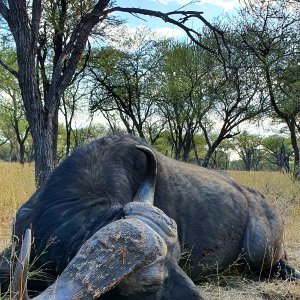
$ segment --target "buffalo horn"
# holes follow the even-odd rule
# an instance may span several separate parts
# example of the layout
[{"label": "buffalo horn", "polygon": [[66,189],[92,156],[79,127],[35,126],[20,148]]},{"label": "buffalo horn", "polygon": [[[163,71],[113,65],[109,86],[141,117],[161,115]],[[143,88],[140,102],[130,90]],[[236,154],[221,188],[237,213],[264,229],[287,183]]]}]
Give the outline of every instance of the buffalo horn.
[{"label": "buffalo horn", "polygon": [[[58,279],[48,288],[43,293],[32,299],[41,300],[47,300],[51,299],[62,300],[68,299],[85,300],[91,300],[99,297],[116,286],[123,278],[146,265],[150,264],[161,257],[165,257],[167,253],[167,246],[163,239],[142,221],[132,219],[128,220],[122,219],[109,224],[98,231],[89,239],[86,241]],[[29,299],[27,292],[23,294],[21,289],[13,291],[20,296],[16,299]],[[23,252],[28,253],[28,242],[29,238],[25,238],[25,242],[21,251],[21,258],[23,258]],[[27,267],[22,274],[22,284],[26,282]],[[19,278],[21,273],[16,270],[15,276]]]},{"label": "buffalo horn", "polygon": [[25,235],[19,256],[17,261],[13,278],[11,288],[11,299],[22,299],[26,300],[29,299],[27,291],[27,276],[30,256],[31,244],[31,230],[27,229],[25,233]]},{"label": "buffalo horn", "polygon": [[155,185],[156,181],[157,167],[157,162],[156,157],[153,151],[148,147],[141,145],[136,145],[136,148],[143,152],[146,156],[147,159],[146,168],[143,181],[140,186],[135,196],[133,201],[144,202],[149,204],[153,204],[154,200]]}]

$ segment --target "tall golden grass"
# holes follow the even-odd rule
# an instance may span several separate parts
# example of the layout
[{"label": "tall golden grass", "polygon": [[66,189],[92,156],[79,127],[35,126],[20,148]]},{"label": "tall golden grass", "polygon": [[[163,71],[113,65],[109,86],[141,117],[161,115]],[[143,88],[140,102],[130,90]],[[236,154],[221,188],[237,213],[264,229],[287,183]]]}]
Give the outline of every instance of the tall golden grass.
[{"label": "tall golden grass", "polygon": [[[256,189],[266,196],[272,204],[278,207],[284,217],[285,223],[285,244],[287,250],[290,263],[300,269],[300,182],[293,180],[290,174],[277,173],[273,172],[253,172],[231,171],[230,174],[240,183],[252,187]],[[15,213],[20,205],[29,198],[35,189],[34,178],[34,165],[25,164],[24,166],[14,163],[10,163],[0,162],[0,251],[10,243],[11,227]],[[290,283],[277,281],[270,283],[252,281],[245,278],[237,277],[233,279],[228,277],[227,284],[221,286],[215,282],[209,282],[200,286],[201,294],[207,299],[252,299],[300,299],[300,287],[299,283]]]},{"label": "tall golden grass", "polygon": [[292,263],[294,259],[296,264],[297,261],[300,269],[300,251],[299,247],[300,243],[300,181],[294,180],[291,174],[288,174],[276,172],[249,172],[235,171],[230,173],[238,182],[244,185],[252,187],[261,192],[269,201],[271,203],[279,209],[284,218],[285,224],[285,242],[288,249],[289,259]]},{"label": "tall golden grass", "polygon": [[28,199],[35,190],[34,169],[34,165],[26,164],[23,166],[16,163],[12,163],[0,162],[0,251],[9,244],[10,240],[12,224],[16,212],[20,205]]}]

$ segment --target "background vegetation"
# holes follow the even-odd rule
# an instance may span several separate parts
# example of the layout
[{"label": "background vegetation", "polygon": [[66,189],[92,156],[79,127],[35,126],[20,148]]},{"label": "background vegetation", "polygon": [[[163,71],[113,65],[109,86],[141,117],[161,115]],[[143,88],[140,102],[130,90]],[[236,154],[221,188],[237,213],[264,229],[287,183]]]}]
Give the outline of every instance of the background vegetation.
[{"label": "background vegetation", "polygon": [[[0,54],[0,159],[7,161],[35,161],[35,176],[38,185],[44,180],[56,164],[74,148],[92,138],[98,137],[106,133],[124,132],[137,135],[147,140],[165,154],[180,160],[193,162],[206,167],[222,169],[255,170],[280,170],[293,173],[295,178],[299,176],[300,87],[300,5],[299,1],[244,0],[236,13],[211,22],[205,22],[200,12],[181,12],[183,19],[170,19],[174,12],[167,14],[139,9],[117,7],[115,1],[101,1],[103,6],[92,1],[60,1],[37,1],[33,7],[26,3],[22,11],[37,27],[32,28],[18,27],[23,17],[13,4],[8,8],[0,0],[0,14],[2,18]],[[138,27],[133,31],[116,15],[116,11],[133,12],[140,14],[149,14],[175,24],[189,34],[189,39],[167,39],[157,35],[146,27]],[[80,39],[76,39],[85,21],[94,23]],[[104,17],[101,22],[91,20],[96,12]],[[190,27],[188,20],[193,19],[199,28]],[[257,133],[259,126],[266,128]]]}]

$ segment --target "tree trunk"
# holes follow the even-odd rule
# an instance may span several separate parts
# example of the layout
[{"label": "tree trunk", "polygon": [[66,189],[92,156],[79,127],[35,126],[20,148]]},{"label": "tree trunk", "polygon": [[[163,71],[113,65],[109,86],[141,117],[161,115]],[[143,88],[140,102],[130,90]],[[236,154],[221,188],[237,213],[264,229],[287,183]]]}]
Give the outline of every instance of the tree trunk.
[{"label": "tree trunk", "polygon": [[53,170],[55,165],[53,158],[53,146],[52,133],[49,124],[44,127],[43,124],[37,124],[32,132],[32,135],[34,147],[35,171],[35,175],[36,185],[39,186],[43,183]]},{"label": "tree trunk", "polygon": [[[55,111],[53,120],[52,121],[52,137],[51,137],[53,145],[52,148],[52,154],[54,165],[55,167],[58,162],[57,152],[58,136],[58,116],[59,106]],[[60,99],[59,99],[55,101],[57,102],[56,103],[60,104]]]},{"label": "tree trunk", "polygon": [[299,149],[297,141],[296,128],[296,122],[294,118],[292,118],[288,125],[290,131],[290,135],[291,143],[293,148],[294,154],[294,178],[299,179],[300,179],[300,156]]},{"label": "tree trunk", "polygon": [[20,162],[23,166],[24,165],[25,159],[25,147],[24,143],[20,143],[22,144],[19,144],[20,157],[19,160],[20,158]]},{"label": "tree trunk", "polygon": [[211,147],[209,147],[208,151],[207,151],[203,161],[202,164],[203,167],[207,168],[210,160],[215,149],[214,149]]},{"label": "tree trunk", "polygon": [[196,146],[194,137],[193,136],[192,142],[192,146],[194,150],[195,157],[198,165],[201,165],[201,162],[199,158],[198,152]]},{"label": "tree trunk", "polygon": [[193,134],[190,129],[186,132],[185,140],[183,146],[183,161],[186,162],[188,161],[189,155],[192,148],[192,142]]},{"label": "tree trunk", "polygon": [[136,122],[135,126],[137,130],[139,137],[142,137],[140,138],[145,139],[145,136],[143,131],[143,127],[142,123],[140,123]]},{"label": "tree trunk", "polygon": [[219,136],[215,141],[214,143],[209,146],[207,143],[208,147],[208,150],[203,161],[202,166],[207,168],[209,164],[209,162],[213,154],[217,148],[220,144],[222,140],[221,136]]},{"label": "tree trunk", "polygon": [[49,115],[47,107],[43,108],[39,95],[34,66],[34,62],[30,64],[30,61],[35,59],[27,56],[23,58],[28,62],[26,66],[21,66],[19,72],[19,82],[26,113],[26,117],[30,127],[34,148],[35,170],[35,175],[36,185],[40,186],[52,171],[55,165],[55,161],[53,155],[55,152],[54,147],[55,143],[53,141],[53,126],[58,126],[56,117]]},{"label": "tree trunk", "polygon": [[290,116],[287,112],[281,111],[277,104],[275,100],[275,94],[273,90],[272,80],[271,77],[269,68],[266,65],[264,70],[266,77],[269,92],[270,100],[272,106],[278,116],[285,121],[289,129],[291,142],[294,152],[294,178],[299,179],[300,179],[300,157],[299,148],[297,143],[296,126],[296,121],[294,116]]},{"label": "tree trunk", "polygon": [[71,130],[69,126],[67,126],[66,129],[66,151],[65,153],[66,157],[69,156],[71,144]]}]

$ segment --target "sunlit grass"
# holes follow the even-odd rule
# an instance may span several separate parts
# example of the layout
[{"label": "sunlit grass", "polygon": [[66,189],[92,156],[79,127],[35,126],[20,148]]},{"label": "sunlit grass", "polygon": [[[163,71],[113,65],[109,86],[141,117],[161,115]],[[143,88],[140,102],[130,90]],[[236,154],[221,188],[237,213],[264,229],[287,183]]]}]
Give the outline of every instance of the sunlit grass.
[{"label": "sunlit grass", "polygon": [[300,181],[295,181],[290,174],[275,172],[251,172],[233,171],[229,173],[240,183],[254,188],[259,191],[275,206],[279,209],[284,218],[285,226],[285,245],[288,250],[288,255],[290,263],[296,263],[300,269],[300,253],[299,249],[300,241]]},{"label": "sunlit grass", "polygon": [[300,187],[300,181],[296,181],[293,179],[291,174],[282,173],[278,172],[251,172],[235,171],[231,171],[230,174],[240,183],[254,188],[259,191],[279,207],[285,213],[289,212],[291,206],[295,205],[300,204],[300,195],[299,191]]},{"label": "sunlit grass", "polygon": [[28,199],[35,190],[34,177],[34,165],[26,164],[23,166],[16,163],[12,163],[0,162],[0,231],[0,250],[2,250],[5,246],[9,244],[10,240],[11,232],[11,225],[14,218],[15,213],[21,204]]}]

